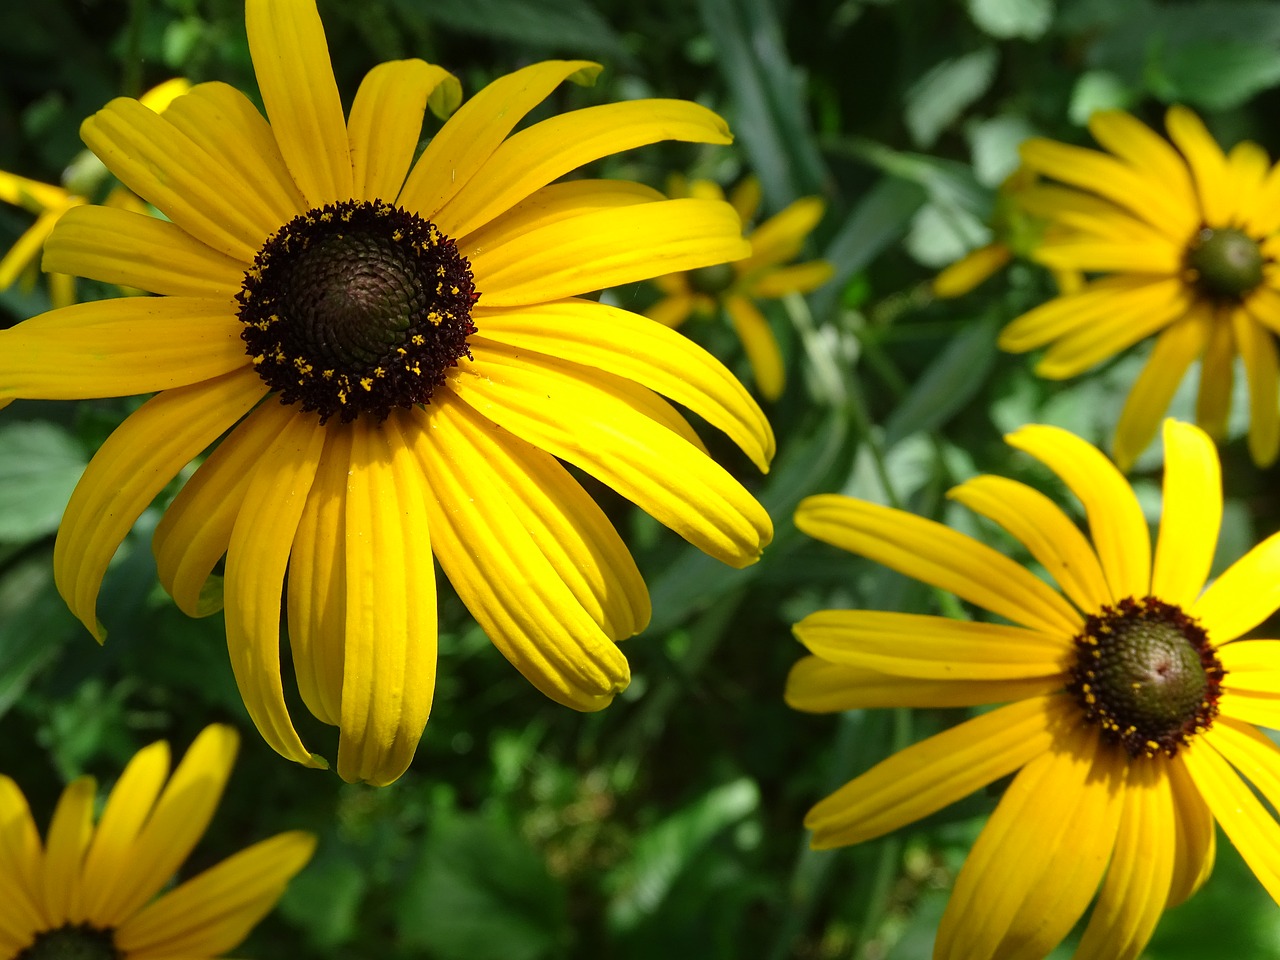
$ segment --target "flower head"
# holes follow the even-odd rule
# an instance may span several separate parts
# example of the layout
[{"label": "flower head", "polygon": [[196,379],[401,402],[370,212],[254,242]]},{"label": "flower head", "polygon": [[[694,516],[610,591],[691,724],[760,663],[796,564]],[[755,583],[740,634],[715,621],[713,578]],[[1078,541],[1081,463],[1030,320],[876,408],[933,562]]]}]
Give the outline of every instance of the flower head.
[{"label": "flower head", "polygon": [[1198,118],[1186,108],[1170,108],[1165,121],[1172,145],[1127,113],[1110,111],[1094,114],[1088,127],[1107,153],[1045,140],[1031,140],[1022,146],[1025,166],[1063,184],[1034,187],[1022,196],[1023,207],[1055,224],[1057,231],[1036,248],[1034,258],[1049,267],[1099,274],[1078,291],[1067,293],[1017,318],[1001,332],[1000,347],[1015,353],[1048,346],[1036,369],[1042,377],[1069,378],[1157,333],[1153,353],[1124,404],[1113,445],[1115,460],[1125,470],[1148,444],[1191,362],[1201,360],[1196,419],[1214,438],[1223,436],[1231,401],[1234,357],[1241,356],[1250,388],[1249,449],[1258,465],[1271,464],[1280,449],[1280,363],[1273,334],[1280,329],[1280,273],[1274,266],[1280,250],[1280,171],[1257,145],[1244,141],[1225,155]]},{"label": "flower head", "polygon": [[[712,357],[660,324],[576,295],[678,269],[696,269],[749,253],[729,205],[700,199],[669,200],[634,182],[558,178],[590,160],[663,139],[728,143],[723,120],[692,102],[641,100],[581,109],[510,131],[562,81],[588,82],[600,69],[590,62],[540,62],[494,81],[458,109],[415,160],[425,106],[447,114],[461,98],[455,77],[418,59],[385,63],[368,72],[345,118],[314,0],[248,0],[246,29],[269,124],[244,95],[222,83],[200,84],[160,116],[133,100],[118,99],[83,124],[84,140],[123,182],[165,214],[167,221],[89,205],[67,214],[48,243],[45,267],[139,287],[162,296],[84,304],[43,315],[0,334],[0,397],[81,398],[159,392],[114,432],[89,465],[66,511],[55,548],[55,579],[75,614],[100,638],[95,602],[108,561],[140,512],[187,463],[224,437],[167,509],[153,539],[160,579],[184,612],[203,616],[223,607],[236,679],[255,724],[275,750],[306,765],[325,765],[301,740],[286,711],[278,659],[282,585],[287,569],[288,632],[301,699],[317,717],[340,728],[337,770],[346,779],[388,783],[407,768],[432,706],[437,634],[434,558],[492,641],[547,696],[580,710],[602,709],[629,682],[628,664],[615,643],[647,625],[649,595],[622,538],[560,460],[610,485],[706,552],[739,567],[755,561],[773,533],[767,514],[709,454],[671,399],[724,431],[764,470],[774,450],[770,426],[743,387]],[[212,574],[225,554],[225,580]]]},{"label": "flower head", "polygon": [[1093,543],[1044,495],[1012,479],[982,475],[951,490],[950,497],[1005,528],[1056,581],[1061,592],[990,547],[931,520],[835,495],[809,497],[795,516],[801,530],[985,608],[1004,622],[974,622],[894,612],[827,610],[806,617],[794,630],[812,653],[793,668],[786,697],[798,709],[825,711],[877,706],[954,707],[1004,704],[891,756],[816,805],[806,819],[818,848],[861,842],[915,821],[1009,774],[1016,773],[957,878],[936,942],[935,958],[1043,957],[1068,933],[1097,893],[1097,901],[1076,956],[1124,960],[1141,954],[1163,910],[1191,896],[1213,870],[1215,819],[1273,897],[1280,899],[1280,826],[1238,773],[1275,806],[1280,799],[1280,749],[1253,724],[1280,728],[1280,641],[1238,639],[1280,608],[1280,534],[1255,547],[1205,588],[1223,515],[1219,465],[1212,441],[1196,426],[1165,422],[1164,511],[1153,555],[1144,513],[1122,475],[1097,449],[1060,428],[1024,427],[1006,439],[1051,468],[1083,503]]},{"label": "flower head", "polygon": [[289,880],[309,861],[316,841],[309,833],[285,832],[247,848],[157,896],[191,852],[209,824],[232,768],[239,736],[229,727],[214,724],[201,732],[170,777],[169,745],[159,741],[135,754],[111,792],[94,827],[96,789],[93,777],[80,777],[65,789],[56,807],[43,846],[22,791],[10,778],[0,775],[0,957],[10,960],[159,960],[176,957],[198,960],[220,956],[240,943],[282,895]]},{"label": "flower head", "polygon": [[[818,196],[799,199],[746,235],[751,245],[751,255],[736,262],[665,275],[655,280],[665,296],[648,309],[647,315],[674,329],[694,315],[716,317],[723,308],[743,345],[757,386],[765,399],[778,400],[785,387],[785,370],[778,343],[755,300],[780,298],[792,293],[807,293],[827,282],[835,272],[831,263],[821,260],[791,264],[825,211],[825,204]],[[750,176],[735,187],[729,198],[745,229],[755,218],[761,198],[758,180]],[[723,201],[724,195],[718,184],[700,179],[687,184],[682,177],[673,177],[667,192],[672,196],[690,196]]]}]

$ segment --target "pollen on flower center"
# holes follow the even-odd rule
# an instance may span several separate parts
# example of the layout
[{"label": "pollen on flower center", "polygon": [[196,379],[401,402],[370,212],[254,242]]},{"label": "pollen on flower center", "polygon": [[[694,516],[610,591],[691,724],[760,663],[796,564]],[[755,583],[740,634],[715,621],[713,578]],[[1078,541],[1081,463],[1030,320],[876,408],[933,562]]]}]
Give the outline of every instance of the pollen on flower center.
[{"label": "pollen on flower center", "polygon": [[470,314],[477,295],[468,261],[431,222],[387,203],[348,201],[311,210],[286,223],[262,245],[237,297],[247,350],[259,375],[285,403],[316,411],[323,422],[335,415],[347,423],[363,413],[383,420],[393,408],[425,403],[459,359],[470,355],[466,339],[476,331]]},{"label": "pollen on flower center", "polygon": [[1202,228],[1187,250],[1186,264],[1193,280],[1207,293],[1213,296],[1238,298],[1262,284],[1264,258],[1257,242],[1239,230],[1229,228],[1214,229]]},{"label": "pollen on flower center", "polygon": [[33,943],[17,954],[14,960],[121,960],[122,954],[116,947],[112,931],[96,928],[87,924],[67,925],[38,933]]},{"label": "pollen on flower center", "polygon": [[1218,712],[1221,682],[1225,672],[1205,631],[1178,607],[1149,596],[1141,599],[1125,598],[1114,607],[1103,606],[1100,614],[1087,616],[1084,632],[1075,638],[1077,656],[1068,688],[1075,694],[1088,719],[1100,726],[1105,739],[1123,746],[1131,756],[1173,755],[1195,735],[1208,729]]}]

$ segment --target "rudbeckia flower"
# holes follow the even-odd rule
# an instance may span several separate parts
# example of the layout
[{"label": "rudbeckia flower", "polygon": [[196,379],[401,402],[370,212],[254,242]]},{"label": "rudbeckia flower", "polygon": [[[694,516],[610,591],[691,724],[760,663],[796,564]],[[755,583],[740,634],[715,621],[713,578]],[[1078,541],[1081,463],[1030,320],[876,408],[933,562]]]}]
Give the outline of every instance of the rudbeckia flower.
[{"label": "rudbeckia flower", "polygon": [[1002,526],[1057,583],[1059,590],[987,545],[937,523],[900,511],[835,495],[809,497],[795,515],[800,530],[983,607],[1001,620],[988,623],[882,611],[826,610],[801,620],[794,632],[813,654],[797,663],[788,681],[787,701],[801,710],[825,711],[870,707],[960,707],[1002,704],[891,756],[814,806],[807,818],[815,847],[837,847],[890,833],[1010,774],[1015,774],[958,875],[937,936],[934,958],[1045,957],[1098,897],[1074,957],[1125,960],[1140,956],[1163,910],[1187,899],[1212,872],[1216,820],[1271,895],[1280,900],[1280,824],[1254,793],[1280,804],[1280,749],[1253,724],[1280,729],[1280,641],[1239,639],[1280,607],[1280,534],[1260,543],[1206,587],[1223,512],[1219,466],[1212,440],[1195,426],[1166,421],[1163,513],[1153,557],[1149,529],[1138,501],[1118,469],[1095,447],[1058,428],[1029,425],[1006,439],[1053,470],[1085,508],[1093,544],[1044,494],[1010,479],[982,475],[951,490],[951,498]]},{"label": "rudbeckia flower", "polygon": [[[97,186],[97,177],[80,178],[73,186],[60,186],[37,181],[0,170],[0,201],[23,208],[36,215],[37,219],[0,260],[0,291],[8,289],[22,276],[32,276],[43,247],[58,220],[70,209],[90,201],[84,194]],[[162,112],[173,99],[189,90],[191,84],[183,78],[174,78],[144,93],[140,99],[143,104],[158,112]],[[72,304],[76,299],[74,278],[65,274],[54,273],[49,276],[50,301],[56,307]],[[107,199],[106,204],[134,209],[142,206],[138,200],[126,191],[117,189]],[[97,172],[106,173],[89,153],[82,153],[92,160]],[[73,163],[69,170],[76,170],[80,164]]]},{"label": "rudbeckia flower", "polygon": [[190,854],[207,827],[218,804],[234,760],[239,738],[233,729],[216,724],[203,730],[169,778],[169,745],[158,741],[134,756],[112,790],[94,827],[96,787],[92,777],[77,778],[61,794],[43,846],[26,801],[16,782],[0,774],[0,957],[16,960],[163,960],[178,957],[194,960],[217,957],[238,945],[281,897],[289,880],[310,860],[315,841],[312,835],[294,830],[257,843],[156,896]]},{"label": "rudbeckia flower", "polygon": [[[205,616],[224,604],[231,664],[253,721],[280,754],[316,767],[326,762],[302,743],[285,707],[279,661],[281,594],[287,567],[287,627],[301,699],[317,717],[340,728],[336,767],[343,778],[387,784],[406,770],[430,712],[435,679],[437,622],[433,556],[493,643],[545,695],[579,710],[600,710],[629,682],[628,663],[614,642],[644,629],[650,614],[648,594],[630,553],[603,513],[560,460],[608,484],[709,554],[740,567],[755,561],[772,534],[769,517],[742,485],[710,458],[672,399],[727,433],[764,470],[774,450],[772,432],[758,407],[725,367],[665,326],[577,295],[748,254],[735,212],[727,203],[668,199],[636,183],[589,179],[551,182],[595,158],[664,139],[727,143],[724,121],[692,102],[643,100],[585,108],[510,131],[562,81],[592,79],[599,67],[585,62],[541,62],[494,81],[459,108],[414,161],[426,104],[447,112],[461,97],[455,78],[417,59],[384,63],[366,75],[345,118],[313,0],[248,0],[247,35],[270,125],[241,93],[222,83],[200,84],[161,115],[120,98],[85,122],[82,137],[119,179],[166,215],[167,221],[89,205],[66,214],[48,244],[45,267],[160,293],[160,297],[79,304],[32,319],[0,335],[0,397],[87,398],[160,391],[109,436],[71,497],[55,547],[55,579],[74,613],[101,639],[95,603],[108,562],[135,519],[177,472],[226,434],[167,509],[153,539],[160,580],[186,613]],[[225,554],[225,579],[211,576]]]},{"label": "rudbeckia flower", "polygon": [[1022,145],[1025,166],[1063,184],[1036,187],[1023,194],[1022,206],[1062,228],[1036,249],[1035,259],[1049,267],[1100,274],[1076,292],[1065,294],[1017,318],[1003,330],[998,345],[1015,353],[1048,346],[1035,371],[1053,380],[1074,376],[1158,333],[1151,356],[1125,402],[1112,446],[1116,462],[1125,470],[1148,444],[1191,362],[1200,359],[1196,421],[1218,440],[1224,435],[1231,402],[1234,359],[1241,356],[1250,390],[1249,450],[1256,464],[1271,464],[1280,449],[1280,378],[1274,333],[1280,330],[1280,273],[1274,266],[1280,250],[1280,172],[1257,144],[1242,142],[1225,155],[1193,112],[1175,105],[1165,117],[1172,145],[1128,113],[1109,111],[1094,114],[1088,128],[1107,153],[1037,138]]},{"label": "rudbeckia flower", "polygon": [[[825,211],[825,203],[818,196],[799,199],[749,233],[751,256],[737,261],[661,276],[655,281],[664,295],[645,314],[668,326],[677,328],[692,316],[719,317],[722,307],[743,345],[759,393],[771,401],[779,399],[785,387],[785,370],[778,343],[755,300],[780,298],[792,293],[807,293],[829,281],[835,268],[823,259],[791,265]],[[731,193],[730,200],[745,228],[754,221],[761,199],[760,183],[752,176],[743,180]],[[671,178],[668,194],[723,201],[724,195],[719,185],[702,179],[687,183],[679,176]]]}]

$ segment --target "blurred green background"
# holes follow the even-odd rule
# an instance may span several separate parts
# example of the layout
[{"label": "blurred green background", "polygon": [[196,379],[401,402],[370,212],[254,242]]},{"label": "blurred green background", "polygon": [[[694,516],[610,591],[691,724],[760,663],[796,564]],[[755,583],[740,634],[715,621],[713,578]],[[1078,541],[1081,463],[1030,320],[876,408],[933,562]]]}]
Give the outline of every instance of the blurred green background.
[{"label": "blurred green background", "polygon": [[[591,103],[651,95],[696,99],[726,115],[738,138],[731,149],[664,145],[609,159],[599,171],[661,185],[676,170],[730,184],[751,171],[763,182],[766,214],[813,193],[829,203],[807,253],[831,260],[836,279],[813,295],[767,305],[790,370],[787,394],[767,409],[781,443],[773,471],[762,481],[739,454],[707,432],[713,451],[755,490],[774,518],[778,537],[759,565],[736,572],[705,557],[598,485],[591,485],[634,551],[653,593],[653,626],[625,644],[635,681],[605,713],[579,716],[542,698],[491,647],[447,589],[442,589],[439,683],[433,716],[411,772],[389,789],[343,785],[334,774],[296,768],[267,749],[248,722],[227,661],[220,617],[188,621],[158,588],[148,539],[171,490],[144,515],[109,571],[99,610],[112,636],[100,649],[67,612],[51,581],[52,541],[62,509],[86,459],[138,401],[12,405],[0,422],[0,768],[23,784],[43,826],[66,779],[88,771],[108,784],[138,747],[163,736],[183,751],[204,724],[221,719],[243,730],[240,761],[214,826],[187,867],[189,873],[277,830],[301,826],[320,835],[318,855],[239,954],[268,957],[505,960],[556,958],[926,958],[949,885],[999,791],[984,793],[885,840],[831,853],[809,852],[801,821],[811,803],[891,751],[956,721],[958,711],[798,715],[781,701],[786,672],[801,653],[788,625],[822,606],[933,610],[927,589],[797,534],[790,513],[805,494],[840,490],[944,519],[1012,551],[1013,545],[942,501],[946,487],[977,472],[1001,472],[1044,485],[1047,477],[1011,455],[999,436],[1024,422],[1051,422],[1105,443],[1143,357],[1143,348],[1065,385],[1035,380],[1027,359],[996,353],[999,326],[1054,293],[1043,272],[1021,263],[957,301],[934,300],[927,283],[936,270],[988,238],[994,190],[1017,163],[1017,143],[1033,133],[1088,144],[1083,122],[1095,108],[1123,106],[1160,129],[1164,105],[1182,101],[1201,113],[1224,147],[1246,137],[1280,153],[1280,2],[1084,0],[368,0],[320,0],[340,88],[349,99],[365,71],[381,60],[417,55],[456,72],[469,95],[494,77],[545,56],[592,57],[607,65],[596,87],[559,90],[538,115]],[[0,4],[0,168],[56,184],[79,149],[78,123],[108,100],[178,75],[254,89],[239,0],[49,0]],[[1209,887],[1163,920],[1147,956],[1264,958],[1280,953],[1280,913],[1225,841]],[[1276,471],[1257,471],[1243,447],[1241,418],[1223,455],[1229,495],[1221,562],[1280,526]],[[749,370],[728,325],[707,321],[683,328],[743,375]],[[48,307],[40,282],[0,293],[0,325],[11,325]],[[1140,496],[1157,506],[1159,451],[1149,451],[1135,471]],[[0,208],[0,250],[33,222],[22,209]],[[294,701],[303,739],[332,745],[335,737]],[[609,294],[631,310],[651,304],[657,291],[645,284]],[[1189,394],[1174,409],[1190,417]]]}]

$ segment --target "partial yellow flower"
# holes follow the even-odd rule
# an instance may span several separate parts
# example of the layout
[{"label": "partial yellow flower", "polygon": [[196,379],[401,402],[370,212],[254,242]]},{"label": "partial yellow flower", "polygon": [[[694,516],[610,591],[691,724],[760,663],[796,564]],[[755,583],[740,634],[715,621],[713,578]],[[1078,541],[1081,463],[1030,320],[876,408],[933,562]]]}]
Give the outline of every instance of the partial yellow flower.
[{"label": "partial yellow flower", "polygon": [[936,940],[935,959],[1042,958],[1062,940],[1097,895],[1076,959],[1131,960],[1142,953],[1163,910],[1188,898],[1212,873],[1215,819],[1271,895],[1280,901],[1280,825],[1239,773],[1274,807],[1280,803],[1280,748],[1254,724],[1280,729],[1280,640],[1239,640],[1280,607],[1280,534],[1262,542],[1205,587],[1215,552],[1223,506],[1219,462],[1211,439],[1194,425],[1165,421],[1164,512],[1154,550],[1141,506],[1120,471],[1095,447],[1057,427],[1025,426],[1005,439],[1053,470],[1085,508],[1093,543],[1044,494],[1006,477],[980,476],[951,490],[950,497],[1003,527],[1057,583],[1061,592],[991,547],[937,523],[896,510],[835,495],[812,496],[801,503],[795,521],[804,532],[957,596],[996,615],[996,623],[878,611],[826,610],[797,623],[795,633],[814,655],[797,662],[788,681],[787,702],[809,712],[876,707],[956,707],[1004,704],[895,754],[817,804],[805,819],[817,848],[859,843],[918,820],[1009,774],[1016,773],[958,876]]},{"label": "partial yellow flower", "polygon": [[[736,262],[660,276],[654,280],[664,295],[645,314],[674,329],[694,315],[718,317],[723,307],[743,345],[757,386],[766,400],[777,400],[785,388],[785,369],[777,341],[755,300],[780,298],[792,293],[807,293],[827,282],[833,274],[833,265],[821,260],[791,265],[825,212],[825,204],[819,197],[806,197],[794,202],[747,234],[752,254]],[[758,180],[750,176],[736,186],[729,198],[745,229],[756,217],[761,197]],[[672,177],[667,191],[672,197],[689,196],[712,200],[725,199],[720,185],[704,180],[687,181],[679,175]]]},{"label": "partial yellow flower", "polygon": [[[500,651],[546,696],[579,710],[600,710],[630,681],[628,664],[615,642],[643,630],[651,615],[647,590],[626,545],[562,460],[608,484],[705,552],[737,567],[753,563],[773,534],[768,514],[707,452],[673,400],[722,430],[765,470],[775,439],[760,409],[722,364],[664,325],[577,295],[748,255],[735,211],[722,201],[670,200],[635,182],[557,178],[602,156],[666,139],[728,143],[722,119],[692,102],[641,100],[585,108],[510,131],[563,80],[590,81],[600,67],[582,61],[537,63],[494,81],[458,109],[415,161],[425,106],[449,114],[461,98],[456,78],[418,59],[385,63],[368,72],[345,118],[314,0],[248,0],[247,35],[270,125],[243,94],[222,83],[200,84],[160,116],[133,100],[118,99],[83,124],[84,140],[120,180],[166,215],[167,221],[91,205],[68,212],[48,242],[45,267],[154,291],[159,298],[102,301],[51,312],[0,334],[0,396],[67,399],[160,392],[117,428],[89,465],[68,506],[55,547],[55,580],[75,614],[101,639],[95,604],[108,562],[134,521],[176,473],[225,435],[166,511],[153,540],[161,582],[187,614],[204,616],[224,606],[231,663],[252,719],[280,754],[315,767],[326,762],[302,743],[285,707],[278,656],[282,584],[286,581],[289,638],[301,699],[317,717],[340,728],[337,768],[343,778],[387,784],[406,770],[428,718],[435,684],[437,620],[434,560]],[[212,574],[225,554],[225,582]]]},{"label": "partial yellow flower", "polygon": [[[97,178],[91,178],[92,182],[77,182],[71,188],[39,182],[0,170],[0,201],[26,209],[38,218],[0,260],[0,291],[7,290],[21,277],[34,277],[35,267],[46,242],[58,220],[71,208],[90,202],[85,194],[97,185]],[[142,94],[141,103],[158,112],[163,111],[172,100],[190,89],[190,82],[176,77]],[[50,273],[49,278],[50,301],[54,307],[68,306],[76,300],[74,278],[66,274]],[[126,207],[141,206],[135,197],[122,190],[115,190],[106,202],[110,205]]]},{"label": "partial yellow flower", "polygon": [[1108,111],[1094,114],[1088,127],[1107,153],[1046,140],[1029,140],[1022,149],[1025,166],[1068,186],[1044,185],[1025,192],[1022,205],[1062,228],[1037,248],[1034,258],[1049,267],[1101,274],[1078,291],[1061,296],[1019,317],[1001,332],[1000,347],[1017,353],[1048,346],[1035,371],[1053,380],[1074,376],[1158,333],[1152,355],[1125,402],[1113,443],[1115,461],[1125,470],[1148,444],[1191,362],[1201,360],[1196,419],[1216,439],[1223,437],[1231,403],[1234,357],[1241,356],[1250,389],[1249,449],[1256,464],[1271,464],[1280,450],[1280,371],[1274,334],[1280,330],[1280,170],[1255,143],[1241,142],[1226,156],[1193,112],[1175,105],[1165,116],[1172,145],[1126,112]]},{"label": "partial yellow flower", "polygon": [[94,827],[97,790],[93,777],[79,777],[64,790],[55,810],[43,846],[24,795],[14,780],[0,774],[0,957],[10,960],[172,960],[208,960],[236,947],[279,899],[289,881],[309,861],[316,843],[312,835],[294,830],[255,844],[161,893],[207,829],[229,776],[239,741],[234,729],[217,724],[203,729],[170,777],[169,745],[157,741],[134,756],[113,788]]}]

